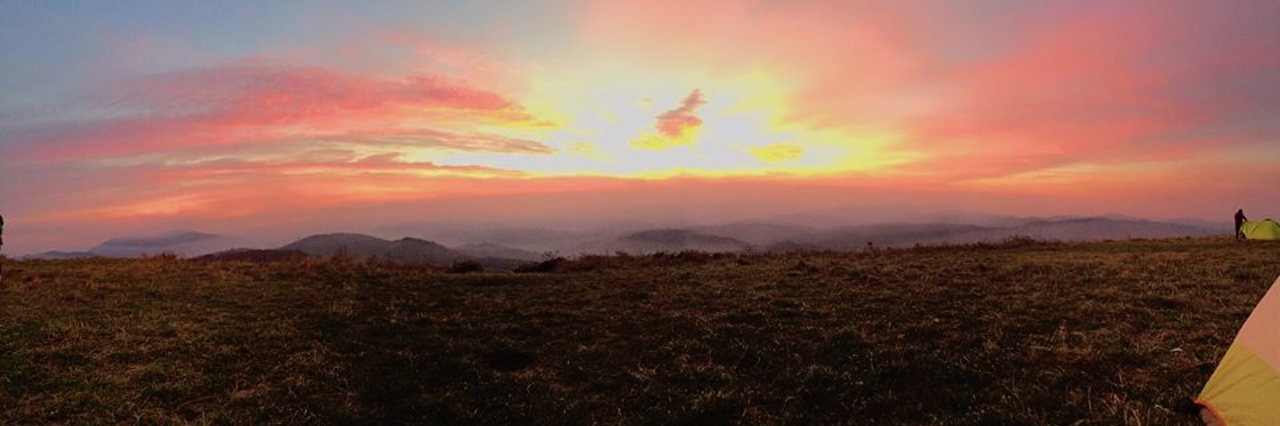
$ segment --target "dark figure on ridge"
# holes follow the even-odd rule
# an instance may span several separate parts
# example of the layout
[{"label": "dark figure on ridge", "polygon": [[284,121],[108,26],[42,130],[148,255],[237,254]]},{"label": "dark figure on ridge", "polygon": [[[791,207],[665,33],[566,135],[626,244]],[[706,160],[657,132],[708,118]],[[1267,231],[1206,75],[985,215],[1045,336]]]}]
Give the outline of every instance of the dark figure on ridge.
[{"label": "dark figure on ridge", "polygon": [[1244,209],[1240,209],[1235,211],[1235,239],[1245,239],[1244,234],[1240,228],[1240,226],[1243,226],[1245,220],[1249,220],[1249,217],[1244,217]]}]

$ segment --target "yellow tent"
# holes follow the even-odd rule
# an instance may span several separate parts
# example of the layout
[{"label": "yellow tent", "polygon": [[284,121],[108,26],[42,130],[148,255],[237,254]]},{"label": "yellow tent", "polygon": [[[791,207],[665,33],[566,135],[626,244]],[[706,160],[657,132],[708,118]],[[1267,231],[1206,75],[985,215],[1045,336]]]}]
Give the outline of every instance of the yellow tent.
[{"label": "yellow tent", "polygon": [[1252,240],[1280,240],[1280,224],[1270,219],[1260,221],[1246,221],[1241,226],[1241,230],[1247,239]]},{"label": "yellow tent", "polygon": [[1280,425],[1280,279],[1277,279],[1240,329],[1235,339],[1196,401],[1207,408],[1218,424],[1234,426],[1259,425]]}]

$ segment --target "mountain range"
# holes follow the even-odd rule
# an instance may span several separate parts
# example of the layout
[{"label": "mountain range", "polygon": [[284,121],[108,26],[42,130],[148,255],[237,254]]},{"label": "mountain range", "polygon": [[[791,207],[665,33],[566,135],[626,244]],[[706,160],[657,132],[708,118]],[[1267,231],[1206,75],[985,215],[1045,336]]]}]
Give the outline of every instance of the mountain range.
[{"label": "mountain range", "polygon": [[445,265],[464,259],[475,260],[492,268],[508,269],[522,263],[541,260],[550,255],[608,254],[622,252],[637,254],[686,251],[733,252],[751,249],[770,251],[805,249],[836,250],[859,250],[870,244],[880,247],[897,247],[995,242],[1017,236],[1046,240],[1092,240],[1197,236],[1224,234],[1215,224],[1161,222],[1125,217],[1004,218],[1000,217],[977,224],[955,223],[893,223],[823,228],[784,223],[752,222],[643,229],[568,231],[531,228],[483,229],[466,232],[454,229],[440,234],[456,241],[468,241],[451,247],[428,239],[407,237],[391,240],[358,233],[333,233],[308,236],[278,248],[266,250],[244,249],[239,238],[185,230],[150,236],[110,239],[86,251],[50,251],[26,257],[44,259],[68,259],[90,257],[134,257],[167,253],[208,259],[269,260],[343,255],[358,259],[376,258],[400,263]]}]

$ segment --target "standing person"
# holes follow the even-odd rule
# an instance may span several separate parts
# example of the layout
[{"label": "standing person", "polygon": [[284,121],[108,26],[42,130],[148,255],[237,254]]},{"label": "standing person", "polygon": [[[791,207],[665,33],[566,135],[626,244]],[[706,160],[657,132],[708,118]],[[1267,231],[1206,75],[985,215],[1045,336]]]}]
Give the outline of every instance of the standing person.
[{"label": "standing person", "polygon": [[[1240,209],[1235,211],[1235,239],[1245,239],[1244,234],[1240,228],[1240,226],[1243,226],[1245,220],[1249,220],[1249,217],[1244,217],[1244,209]],[[4,221],[0,221],[0,225],[4,225]]]}]

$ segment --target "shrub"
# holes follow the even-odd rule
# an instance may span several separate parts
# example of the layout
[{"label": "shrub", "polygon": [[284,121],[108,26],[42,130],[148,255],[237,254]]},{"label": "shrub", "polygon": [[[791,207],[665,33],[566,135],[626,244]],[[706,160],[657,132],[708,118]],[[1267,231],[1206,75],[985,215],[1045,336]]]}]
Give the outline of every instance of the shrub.
[{"label": "shrub", "polygon": [[568,260],[562,257],[557,257],[545,261],[532,263],[521,265],[515,268],[513,272],[520,273],[538,273],[555,272],[560,266],[562,264]]},{"label": "shrub", "polygon": [[1023,235],[1015,235],[1005,239],[1001,244],[1006,247],[1024,247],[1046,245],[1048,242],[1037,239],[1031,236]]},{"label": "shrub", "polygon": [[142,254],[141,258],[146,259],[158,260],[163,261],[171,261],[179,259],[180,257],[177,253],[170,251],[165,251],[158,254],[152,255],[145,253]]},{"label": "shrub", "polygon": [[467,259],[465,260],[459,260],[454,262],[447,268],[446,272],[451,273],[459,273],[484,272],[484,266],[473,260]]}]

